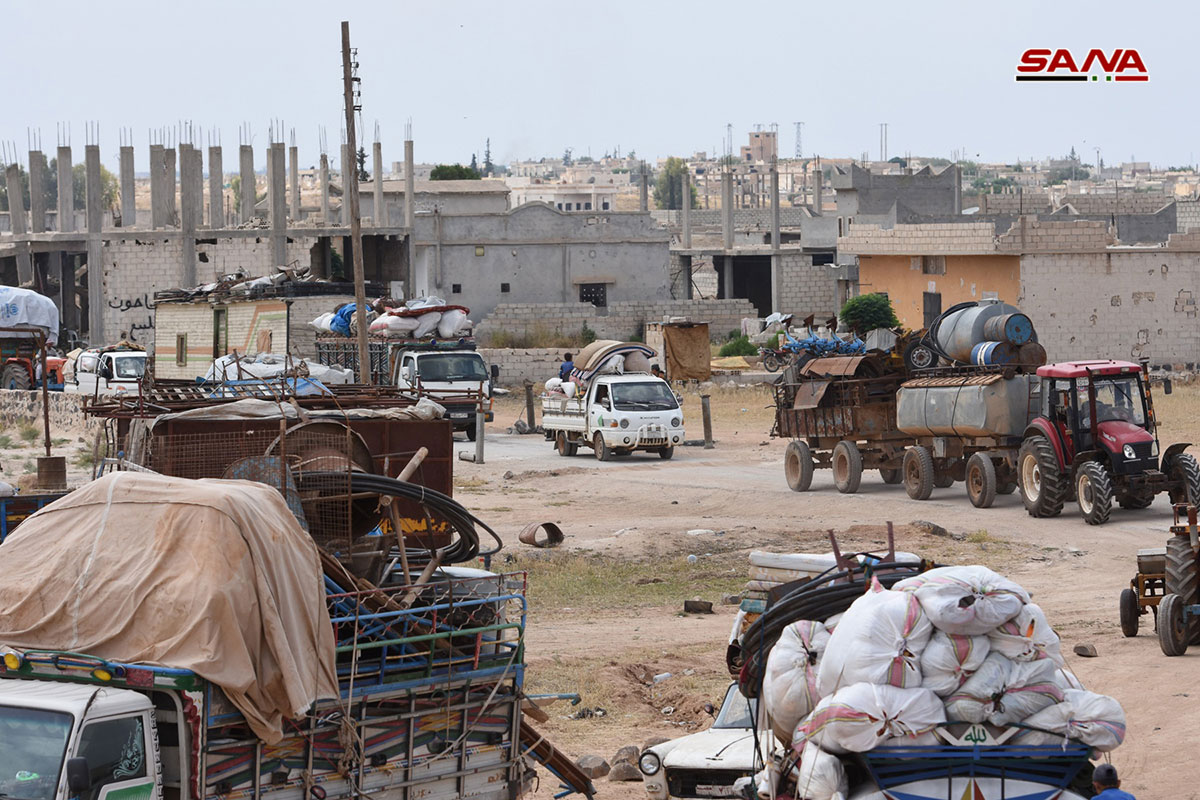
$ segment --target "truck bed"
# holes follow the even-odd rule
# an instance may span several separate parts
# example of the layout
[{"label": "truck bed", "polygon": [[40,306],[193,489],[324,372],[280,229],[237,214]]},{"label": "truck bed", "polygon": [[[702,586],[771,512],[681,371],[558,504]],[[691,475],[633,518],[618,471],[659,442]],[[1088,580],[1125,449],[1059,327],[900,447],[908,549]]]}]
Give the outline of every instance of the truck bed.
[{"label": "truck bed", "polygon": [[587,432],[586,406],[580,397],[568,398],[564,395],[543,395],[542,400],[542,427],[547,430],[561,430],[575,432]]}]

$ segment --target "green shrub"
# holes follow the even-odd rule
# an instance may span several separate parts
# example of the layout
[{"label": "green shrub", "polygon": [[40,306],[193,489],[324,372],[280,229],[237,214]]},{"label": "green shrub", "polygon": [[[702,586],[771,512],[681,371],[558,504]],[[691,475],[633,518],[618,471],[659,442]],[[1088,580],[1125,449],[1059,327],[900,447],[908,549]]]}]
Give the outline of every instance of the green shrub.
[{"label": "green shrub", "polygon": [[586,345],[596,341],[597,335],[595,331],[589,327],[586,322],[582,325],[579,338],[581,342]]},{"label": "green shrub", "polygon": [[859,336],[877,328],[896,328],[900,325],[887,294],[873,293],[858,296],[848,300],[841,309],[838,317]]},{"label": "green shrub", "polygon": [[740,336],[731,340],[722,346],[717,354],[721,357],[742,356],[753,356],[758,354],[758,347],[750,342],[747,336]]},{"label": "green shrub", "polygon": [[769,349],[778,349],[781,335],[781,333],[776,333],[769,339],[766,345]]}]

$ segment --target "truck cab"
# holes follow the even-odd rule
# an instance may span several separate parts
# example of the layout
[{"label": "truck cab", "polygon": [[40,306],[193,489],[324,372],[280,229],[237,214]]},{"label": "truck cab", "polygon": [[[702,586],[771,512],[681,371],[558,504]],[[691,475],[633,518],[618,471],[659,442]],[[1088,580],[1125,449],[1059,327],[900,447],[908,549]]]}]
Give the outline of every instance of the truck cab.
[{"label": "truck cab", "polygon": [[159,758],[153,706],[148,697],[136,691],[79,684],[3,679],[0,683],[0,734],[5,744],[0,750],[0,797],[38,800],[160,800],[162,769]]},{"label": "truck cab", "polygon": [[130,391],[136,393],[140,382],[145,373],[148,356],[144,350],[124,348],[86,349],[75,359],[73,373],[65,383],[64,392],[101,395]]},{"label": "truck cab", "polygon": [[499,370],[494,365],[490,371],[481,355],[473,349],[440,350],[435,348],[421,349],[413,347],[401,350],[396,357],[396,384],[401,390],[427,397],[443,406],[455,430],[465,431],[469,440],[476,439],[476,415],[482,411],[485,422],[493,420],[492,399],[492,384],[498,378]]}]

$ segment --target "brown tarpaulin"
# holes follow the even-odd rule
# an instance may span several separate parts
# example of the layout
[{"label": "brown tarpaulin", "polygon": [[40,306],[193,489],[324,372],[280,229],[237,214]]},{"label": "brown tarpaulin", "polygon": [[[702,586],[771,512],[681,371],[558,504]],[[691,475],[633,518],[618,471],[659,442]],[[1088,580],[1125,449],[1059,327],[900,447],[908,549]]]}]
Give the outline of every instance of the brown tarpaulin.
[{"label": "brown tarpaulin", "polygon": [[282,719],[300,717],[315,700],[338,697],[333,634],[324,599],[323,576],[316,546],[301,529],[276,489],[251,481],[193,480],[122,471],[92,482],[32,515],[0,547],[0,644],[19,649],[54,649],[84,653],[112,660],[190,669],[221,687],[259,737],[270,744],[282,739]]},{"label": "brown tarpaulin", "polygon": [[708,380],[711,376],[711,349],[707,324],[686,326],[672,325],[663,327],[666,374],[669,380]]}]

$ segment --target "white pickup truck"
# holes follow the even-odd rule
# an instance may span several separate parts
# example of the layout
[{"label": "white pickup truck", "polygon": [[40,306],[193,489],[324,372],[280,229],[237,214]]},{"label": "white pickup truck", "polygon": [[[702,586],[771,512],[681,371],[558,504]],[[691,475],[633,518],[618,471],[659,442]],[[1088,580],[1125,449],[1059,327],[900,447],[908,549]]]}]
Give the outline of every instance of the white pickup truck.
[{"label": "white pickup truck", "polygon": [[64,392],[94,395],[103,395],[124,392],[138,393],[138,385],[145,373],[148,354],[143,350],[121,348],[108,349],[95,348],[83,351],[67,366],[64,383]]},{"label": "white pickup truck", "polygon": [[593,378],[583,395],[572,397],[551,393],[542,395],[542,425],[548,438],[553,440],[560,455],[573,456],[580,445],[592,447],[597,460],[606,461],[614,455],[627,455],[636,450],[656,452],[663,459],[670,459],[676,446],[684,441],[683,413],[679,398],[665,381],[649,373],[601,375]]},{"label": "white pickup truck", "polygon": [[493,366],[490,372],[481,355],[473,349],[447,350],[414,348],[400,350],[396,357],[397,370],[396,384],[399,388],[428,398],[442,405],[455,430],[465,431],[469,440],[474,441],[476,437],[476,417],[481,408],[485,422],[493,420],[492,399],[492,384],[500,374],[497,366]]}]

